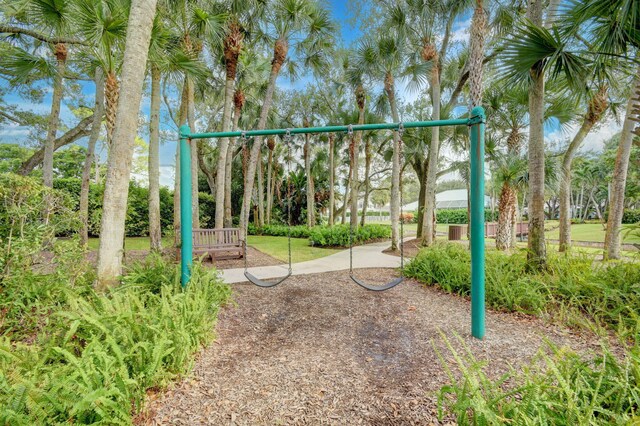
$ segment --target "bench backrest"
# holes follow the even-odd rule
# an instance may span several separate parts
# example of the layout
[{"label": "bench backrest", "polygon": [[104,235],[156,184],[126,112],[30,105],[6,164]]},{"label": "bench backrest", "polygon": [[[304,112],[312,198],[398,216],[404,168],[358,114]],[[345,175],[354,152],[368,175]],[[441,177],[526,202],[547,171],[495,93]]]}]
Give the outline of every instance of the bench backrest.
[{"label": "bench backrest", "polygon": [[241,244],[239,228],[223,228],[219,229],[193,229],[193,243],[194,247],[208,247],[231,246],[240,246]]}]

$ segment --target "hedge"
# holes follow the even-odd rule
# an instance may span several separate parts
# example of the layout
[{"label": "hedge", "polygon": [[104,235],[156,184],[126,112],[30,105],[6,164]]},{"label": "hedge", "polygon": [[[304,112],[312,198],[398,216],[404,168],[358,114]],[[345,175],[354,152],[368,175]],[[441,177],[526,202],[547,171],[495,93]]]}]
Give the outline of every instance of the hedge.
[{"label": "hedge", "polygon": [[[315,227],[311,229],[309,241],[312,246],[327,247],[345,247],[349,245],[349,239],[350,229],[348,224],[343,225],[336,225],[332,227]],[[364,226],[358,227],[356,232],[353,237],[353,244],[362,244],[376,240],[390,238],[391,234],[391,229],[389,225],[369,224]]]},{"label": "hedge", "polygon": [[623,224],[633,224],[640,223],[640,209],[626,209],[623,214],[622,221]]},{"label": "hedge", "polygon": [[257,227],[253,224],[248,224],[248,234],[251,235],[280,236],[288,236],[289,230],[290,229],[292,238],[308,238],[310,234],[311,229],[305,225],[290,226],[284,225],[265,225],[262,227]]},{"label": "hedge", "polygon": [[[437,223],[468,224],[468,215],[466,209],[440,209],[436,211],[436,219]],[[493,211],[490,209],[485,209],[485,221],[490,222],[494,222],[498,220],[498,210]]]}]

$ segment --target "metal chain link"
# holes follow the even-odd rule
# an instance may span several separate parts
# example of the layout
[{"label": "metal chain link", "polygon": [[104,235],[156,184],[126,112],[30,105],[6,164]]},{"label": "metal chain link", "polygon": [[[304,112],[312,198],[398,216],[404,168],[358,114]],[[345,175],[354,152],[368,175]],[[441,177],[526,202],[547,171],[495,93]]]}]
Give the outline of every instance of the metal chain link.
[{"label": "metal chain link", "polygon": [[[400,207],[400,249],[401,265],[400,267],[401,271],[401,275],[403,275],[404,267],[404,221],[403,198],[402,171],[403,169],[400,164],[399,177],[399,183]],[[404,126],[402,122],[398,125],[399,147],[399,159],[403,158],[402,157],[403,143],[402,139],[404,132]]]}]

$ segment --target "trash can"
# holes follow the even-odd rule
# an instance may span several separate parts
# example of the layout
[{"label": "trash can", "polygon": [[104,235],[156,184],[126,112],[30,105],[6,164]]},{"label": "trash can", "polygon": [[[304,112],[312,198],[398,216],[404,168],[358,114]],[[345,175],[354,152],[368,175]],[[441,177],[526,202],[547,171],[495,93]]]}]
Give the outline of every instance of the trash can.
[{"label": "trash can", "polygon": [[452,241],[461,240],[465,229],[465,225],[449,225],[448,232],[448,240]]}]

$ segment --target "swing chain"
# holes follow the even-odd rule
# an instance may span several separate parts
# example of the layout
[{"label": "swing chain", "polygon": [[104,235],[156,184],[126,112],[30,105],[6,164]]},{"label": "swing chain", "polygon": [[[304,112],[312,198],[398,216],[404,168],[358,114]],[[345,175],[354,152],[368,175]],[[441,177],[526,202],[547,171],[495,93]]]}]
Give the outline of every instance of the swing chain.
[{"label": "swing chain", "polygon": [[350,124],[349,123],[347,133],[350,138],[353,134],[354,133],[353,126],[354,125]]},{"label": "swing chain", "polygon": [[287,127],[284,139],[285,144],[286,142],[288,153],[288,164],[289,172],[287,190],[287,214],[288,230],[287,234],[288,238],[288,272],[290,276],[292,273],[292,262],[291,239],[291,191],[291,176],[290,176],[292,167],[291,166],[292,157],[291,142],[291,129]]}]

